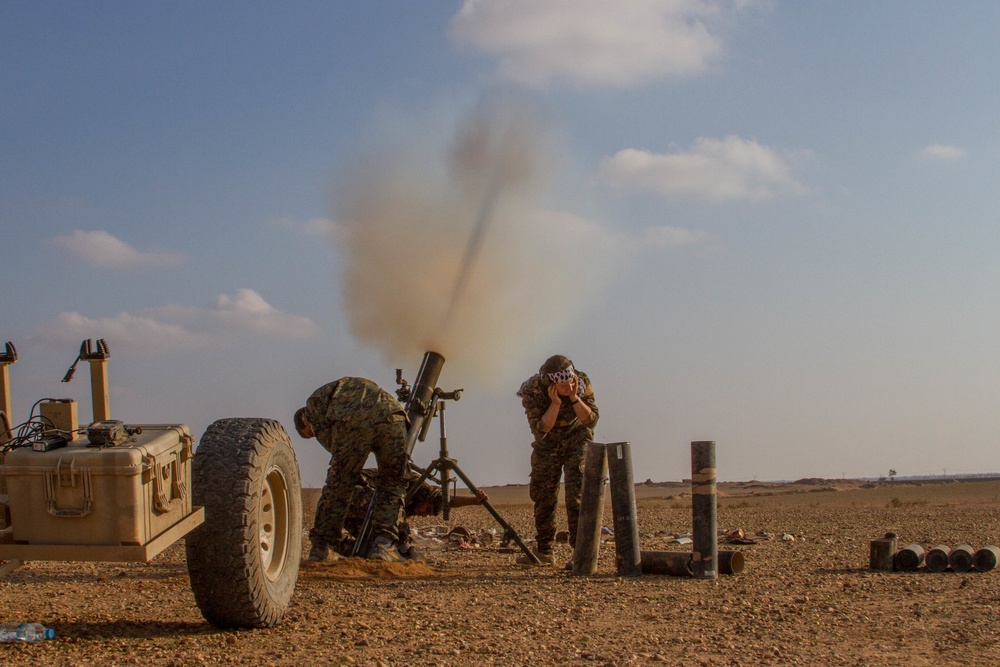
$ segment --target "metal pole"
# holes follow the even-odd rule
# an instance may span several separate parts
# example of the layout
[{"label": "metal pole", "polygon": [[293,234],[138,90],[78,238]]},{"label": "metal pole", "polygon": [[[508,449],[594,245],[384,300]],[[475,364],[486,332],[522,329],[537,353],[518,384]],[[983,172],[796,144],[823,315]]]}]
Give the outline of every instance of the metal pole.
[{"label": "metal pole", "polygon": [[604,506],[604,485],[608,470],[606,447],[601,443],[588,442],[586,448],[581,504],[572,567],[573,574],[589,576],[596,572],[600,545],[600,539]]},{"label": "metal pole", "polygon": [[639,544],[639,535],[636,512],[635,494],[629,441],[606,444],[611,493],[617,572],[619,576],[638,576],[642,574]]},{"label": "metal pole", "polygon": [[692,517],[693,523],[692,538],[693,542],[692,563],[693,577],[701,579],[717,579],[718,573],[717,560],[718,556],[716,490],[716,462],[714,441],[693,441],[691,445],[692,475]]}]

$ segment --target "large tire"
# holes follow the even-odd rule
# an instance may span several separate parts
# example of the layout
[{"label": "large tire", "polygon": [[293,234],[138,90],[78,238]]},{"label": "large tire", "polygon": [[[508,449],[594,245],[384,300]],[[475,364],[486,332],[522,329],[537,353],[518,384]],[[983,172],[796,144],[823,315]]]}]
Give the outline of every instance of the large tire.
[{"label": "large tire", "polygon": [[301,555],[303,521],[299,470],[291,443],[285,430],[278,421],[256,418],[233,418],[216,421],[203,434],[193,459],[192,480],[194,506],[205,506],[206,522],[186,537],[186,553],[192,589],[198,606],[206,620],[220,628],[264,628],[276,626],[286,613],[296,583]]}]

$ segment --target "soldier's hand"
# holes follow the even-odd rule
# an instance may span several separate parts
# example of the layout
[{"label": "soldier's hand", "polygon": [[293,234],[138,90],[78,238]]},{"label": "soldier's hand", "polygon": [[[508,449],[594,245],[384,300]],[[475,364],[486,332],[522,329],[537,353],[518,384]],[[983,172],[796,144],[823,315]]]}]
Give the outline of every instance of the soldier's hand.
[{"label": "soldier's hand", "polygon": [[488,496],[482,489],[478,489],[475,494],[480,503],[484,502],[488,500]]},{"label": "soldier's hand", "polygon": [[557,388],[555,384],[550,384],[547,390],[549,398],[552,403],[558,405],[562,403],[562,399],[558,393]]}]

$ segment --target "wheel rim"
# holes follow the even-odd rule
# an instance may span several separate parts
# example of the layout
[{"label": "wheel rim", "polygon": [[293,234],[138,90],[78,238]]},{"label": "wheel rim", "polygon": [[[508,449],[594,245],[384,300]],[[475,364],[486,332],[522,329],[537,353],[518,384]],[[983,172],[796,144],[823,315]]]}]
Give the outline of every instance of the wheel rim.
[{"label": "wheel rim", "polygon": [[269,580],[274,581],[278,579],[283,569],[289,532],[289,512],[287,484],[283,474],[278,468],[273,468],[268,471],[262,491],[258,515],[259,521],[259,550],[264,573]]}]

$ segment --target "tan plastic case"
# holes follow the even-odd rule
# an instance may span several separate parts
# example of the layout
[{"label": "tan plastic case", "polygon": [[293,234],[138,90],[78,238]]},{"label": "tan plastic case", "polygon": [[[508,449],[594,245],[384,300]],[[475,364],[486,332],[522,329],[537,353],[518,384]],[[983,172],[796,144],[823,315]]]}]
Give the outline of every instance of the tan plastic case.
[{"label": "tan plastic case", "polygon": [[191,478],[192,439],[186,425],[142,425],[133,442],[106,448],[88,447],[86,439],[49,452],[38,452],[26,447],[10,451],[0,469],[0,475],[6,479],[13,543],[24,545],[77,545],[144,546],[192,513]]}]

